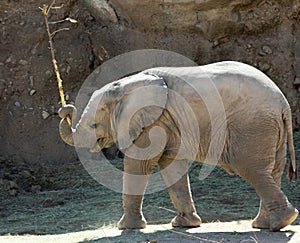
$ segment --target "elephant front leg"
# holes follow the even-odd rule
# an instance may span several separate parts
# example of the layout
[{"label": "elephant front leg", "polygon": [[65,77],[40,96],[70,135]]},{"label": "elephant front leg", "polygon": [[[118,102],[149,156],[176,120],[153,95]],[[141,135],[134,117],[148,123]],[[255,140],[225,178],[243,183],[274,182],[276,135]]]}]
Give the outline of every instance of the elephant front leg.
[{"label": "elephant front leg", "polygon": [[156,161],[143,161],[135,160],[125,157],[124,162],[123,188],[123,207],[124,213],[118,224],[118,229],[138,229],[145,228],[147,224],[142,212],[142,203],[144,194],[148,181],[150,175],[153,170]]},{"label": "elephant front leg", "polygon": [[169,194],[174,206],[178,210],[178,214],[171,222],[173,227],[199,227],[201,223],[201,218],[197,215],[196,211],[192,197],[189,183],[188,170],[188,165],[187,161],[174,161],[166,159],[161,159],[159,162],[159,166],[161,170],[161,173],[168,188]]},{"label": "elephant front leg", "polygon": [[119,221],[118,224],[118,228],[121,229],[141,229],[146,227],[147,223],[143,215],[141,206],[142,204],[143,196],[141,195],[131,195],[123,194],[123,207],[124,213],[122,217]]}]

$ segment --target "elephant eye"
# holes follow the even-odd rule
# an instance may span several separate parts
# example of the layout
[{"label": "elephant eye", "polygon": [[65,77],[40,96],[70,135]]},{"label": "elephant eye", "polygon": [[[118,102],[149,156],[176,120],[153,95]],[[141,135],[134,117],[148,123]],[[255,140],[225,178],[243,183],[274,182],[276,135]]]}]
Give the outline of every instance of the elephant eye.
[{"label": "elephant eye", "polygon": [[97,128],[97,124],[94,124],[90,126],[93,130],[94,129]]}]

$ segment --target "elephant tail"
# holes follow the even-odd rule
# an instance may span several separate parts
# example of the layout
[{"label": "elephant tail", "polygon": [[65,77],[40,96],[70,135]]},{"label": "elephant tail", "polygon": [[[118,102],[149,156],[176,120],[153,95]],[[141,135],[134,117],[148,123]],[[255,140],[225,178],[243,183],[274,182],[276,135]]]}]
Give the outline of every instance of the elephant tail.
[{"label": "elephant tail", "polygon": [[291,110],[289,109],[284,112],[283,117],[284,122],[285,126],[285,130],[287,131],[287,138],[288,146],[290,154],[291,163],[289,164],[287,174],[289,182],[290,181],[294,179],[296,181],[298,176],[297,173],[298,175],[296,164],[295,151],[294,149],[293,136],[292,121]]}]

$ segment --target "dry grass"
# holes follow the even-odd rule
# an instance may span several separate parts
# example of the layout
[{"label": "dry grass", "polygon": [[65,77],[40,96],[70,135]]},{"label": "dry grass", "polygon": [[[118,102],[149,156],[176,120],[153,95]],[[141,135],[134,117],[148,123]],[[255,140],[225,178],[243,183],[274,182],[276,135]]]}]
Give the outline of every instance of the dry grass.
[{"label": "dry grass", "polygon": [[[121,194],[116,193],[100,185],[92,179],[79,163],[68,168],[46,168],[47,175],[55,178],[48,190],[37,193],[22,193],[15,197],[5,197],[0,200],[0,235],[10,234],[14,235],[33,234],[59,234],[99,228],[105,226],[115,226],[122,214],[122,201]],[[245,219],[249,220],[255,217],[258,209],[259,201],[254,190],[239,177],[229,175],[221,169],[216,168],[210,176],[203,181],[198,180],[201,163],[192,163],[190,175],[192,188],[196,207],[204,222],[232,221]],[[146,195],[143,210],[149,224],[168,224],[175,215],[173,207],[166,190],[152,194]],[[284,176],[283,181],[283,190],[294,205],[300,209],[300,188],[299,183],[288,183]],[[297,157],[300,158],[300,133],[297,133],[296,145]],[[298,218],[295,224],[300,224],[300,219]]]}]

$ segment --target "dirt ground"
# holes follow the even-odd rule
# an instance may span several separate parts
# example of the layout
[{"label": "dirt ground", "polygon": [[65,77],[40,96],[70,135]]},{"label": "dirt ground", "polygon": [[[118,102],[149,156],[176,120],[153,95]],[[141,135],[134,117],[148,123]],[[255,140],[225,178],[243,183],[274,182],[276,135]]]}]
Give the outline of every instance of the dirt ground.
[{"label": "dirt ground", "polygon": [[[230,175],[218,167],[204,180],[199,180],[199,172],[202,167],[201,163],[193,163],[190,167],[190,177],[191,187],[196,208],[203,221],[203,225],[199,228],[191,229],[179,229],[171,227],[170,222],[176,213],[166,190],[161,191],[146,195],[144,200],[143,211],[149,225],[145,230],[131,230],[121,231],[117,229],[116,225],[122,214],[122,195],[106,188],[94,180],[87,172],[78,160],[72,163],[42,168],[35,178],[27,178],[24,184],[28,183],[29,189],[33,179],[39,181],[46,190],[26,191],[19,191],[17,196],[10,196],[2,192],[0,204],[0,242],[7,242],[149,242],[267,242],[300,242],[300,218],[296,220],[293,225],[287,227],[276,233],[265,230],[255,230],[251,228],[251,221],[256,215],[259,205],[259,200],[253,188],[239,177]],[[282,182],[282,188],[292,204],[300,209],[300,184],[294,182],[288,183],[284,175]],[[297,156],[300,156],[300,132],[295,132],[295,144]],[[118,168],[122,169],[122,158],[111,162]]]},{"label": "dirt ground", "polygon": [[[85,171],[74,150],[62,142],[58,133],[59,119],[56,112],[60,106],[55,77],[52,68],[50,55],[43,17],[39,8],[45,2],[36,0],[1,0],[0,5],[0,183],[0,242],[189,242],[300,242],[300,218],[294,224],[277,233],[251,229],[250,222],[257,213],[259,201],[253,189],[239,178],[230,176],[220,169],[215,169],[211,175],[203,181],[198,180],[201,164],[193,164],[190,175],[193,194],[196,207],[204,222],[202,228],[190,229],[172,229],[169,223],[175,214],[166,190],[145,196],[144,213],[150,225],[144,230],[134,230],[120,231],[116,229],[116,224],[122,214],[122,196],[100,185]],[[57,34],[54,39],[57,56],[69,104],[74,102],[79,89],[84,81],[95,68],[111,58],[129,51],[153,48],[173,51],[188,57],[200,65],[223,60],[231,60],[242,61],[257,67],[271,77],[284,93],[292,107],[295,132],[295,147],[298,159],[300,156],[300,133],[296,131],[300,126],[300,91],[299,87],[300,67],[300,28],[298,15],[288,17],[293,1],[257,0],[240,10],[245,26],[244,31],[217,39],[209,40],[197,32],[173,31],[161,31],[145,32],[132,28],[124,27],[121,23],[113,24],[100,21],[77,0],[57,0],[57,6],[64,4],[63,8],[55,10],[51,17],[54,21],[70,17],[78,20],[78,24],[63,23],[57,28],[70,27],[70,31],[65,31]],[[283,177],[283,190],[294,205],[300,209],[300,183],[288,183]],[[118,160],[113,162],[122,168],[122,161]]]},{"label": "dirt ground", "polygon": [[200,228],[190,229],[182,229],[172,228],[169,224],[153,225],[148,225],[146,229],[140,230],[133,230],[121,231],[115,228],[109,227],[105,227],[94,230],[88,230],[84,231],[58,235],[36,236],[8,236],[0,237],[1,242],[18,242],[22,243],[35,242],[55,242],[59,243],[68,242],[134,242],[168,243],[179,242],[192,243],[196,242],[201,243],[219,243],[230,242],[234,243],[243,242],[255,243],[259,242],[266,243],[283,243],[287,242],[292,243],[298,243],[300,239],[300,226],[292,226],[286,227],[282,232],[274,232],[255,230],[250,227],[250,221],[245,220],[243,221],[217,223],[205,223]]},{"label": "dirt ground", "polygon": [[[198,179],[201,164],[193,163],[190,169],[191,186],[196,207],[204,223],[200,228],[188,229],[171,228],[170,221],[176,214],[169,198],[166,190],[145,196],[143,210],[149,225],[145,230],[131,230],[121,231],[116,228],[116,224],[122,214],[121,194],[112,191],[98,184],[91,177],[77,161],[67,167],[45,168],[53,177],[52,185],[55,189],[35,193],[24,192],[15,197],[2,197],[0,204],[0,242],[7,242],[143,242],[258,242],[267,243],[300,242],[300,219],[295,220],[294,225],[286,227],[280,232],[270,232],[266,230],[256,230],[251,228],[251,221],[255,216],[258,210],[259,200],[253,188],[238,177],[229,175],[221,169],[216,168],[209,177],[202,181]],[[299,183],[287,183],[287,179],[283,177],[283,189],[289,199],[296,207],[300,208]],[[297,134],[297,147],[299,144],[300,134]],[[122,166],[122,159],[114,162]]]}]

